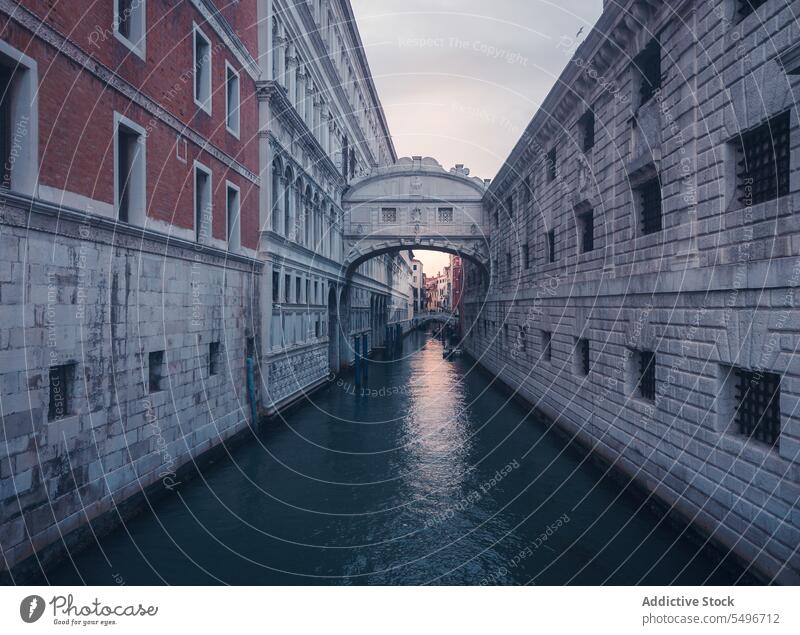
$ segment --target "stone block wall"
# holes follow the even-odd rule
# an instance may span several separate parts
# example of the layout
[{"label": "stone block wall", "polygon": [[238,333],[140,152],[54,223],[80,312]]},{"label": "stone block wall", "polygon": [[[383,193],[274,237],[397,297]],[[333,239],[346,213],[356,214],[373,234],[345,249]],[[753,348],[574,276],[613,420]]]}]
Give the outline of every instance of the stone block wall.
[{"label": "stone block wall", "polygon": [[[179,467],[250,425],[245,355],[258,349],[255,338],[259,262],[130,228],[77,212],[5,199],[0,212],[0,236],[2,240],[0,346],[3,436],[0,442],[0,570],[14,569],[35,552],[70,545],[70,533],[153,485],[173,488]],[[50,385],[61,380],[50,368],[67,364],[65,394]],[[149,365],[161,350],[160,378],[153,382]]]},{"label": "stone block wall", "polygon": [[[465,263],[465,344],[475,358],[561,427],[729,551],[733,551],[767,579],[795,583],[800,579],[800,421],[797,406],[800,395],[800,314],[794,298],[800,277],[800,226],[795,209],[800,201],[800,125],[794,101],[799,77],[781,61],[800,36],[788,3],[770,2],[741,19],[735,0],[609,3],[595,31],[577,48],[564,40],[555,47],[570,59],[565,72],[489,189],[483,218],[491,230],[492,274],[484,278],[472,264]],[[789,191],[757,204],[748,201],[742,189],[739,144],[741,135],[787,111],[790,123]],[[779,377],[780,434],[775,446],[746,437],[735,424],[736,369]],[[655,35],[661,45],[661,86],[653,98],[642,103],[641,80],[634,61]],[[661,230],[643,231],[641,184],[657,176],[661,197]],[[655,353],[655,395],[642,397],[640,360],[642,353]],[[594,112],[594,143],[585,145],[585,116]],[[594,245],[585,251],[583,225],[589,211]],[[581,339],[589,342],[589,369],[585,369]]]}]

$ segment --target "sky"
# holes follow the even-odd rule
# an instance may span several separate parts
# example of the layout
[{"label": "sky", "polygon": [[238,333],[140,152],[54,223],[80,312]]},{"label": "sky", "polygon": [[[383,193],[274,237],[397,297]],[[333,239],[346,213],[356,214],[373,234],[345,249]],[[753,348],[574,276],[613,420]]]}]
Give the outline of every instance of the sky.
[{"label": "sky", "polygon": [[[464,164],[474,177],[493,178],[570,58],[564,45],[583,38],[602,12],[602,0],[416,0],[351,0],[365,49],[398,155],[434,156],[447,170],[455,164]],[[427,274],[434,274],[450,261],[447,254],[417,251]]]}]

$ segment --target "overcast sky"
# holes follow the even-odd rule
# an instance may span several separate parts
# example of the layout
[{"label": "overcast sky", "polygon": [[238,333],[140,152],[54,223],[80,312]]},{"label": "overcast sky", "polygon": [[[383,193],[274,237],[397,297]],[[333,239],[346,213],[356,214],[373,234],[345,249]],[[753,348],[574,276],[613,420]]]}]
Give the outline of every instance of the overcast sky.
[{"label": "overcast sky", "polygon": [[[601,13],[602,0],[425,0],[351,0],[373,75],[399,156],[421,155],[435,157],[447,169],[460,162],[471,169],[474,176],[492,179],[569,59],[557,46],[561,38],[574,38],[582,27],[584,37]],[[420,251],[426,273],[433,274],[448,261],[447,255]]]}]

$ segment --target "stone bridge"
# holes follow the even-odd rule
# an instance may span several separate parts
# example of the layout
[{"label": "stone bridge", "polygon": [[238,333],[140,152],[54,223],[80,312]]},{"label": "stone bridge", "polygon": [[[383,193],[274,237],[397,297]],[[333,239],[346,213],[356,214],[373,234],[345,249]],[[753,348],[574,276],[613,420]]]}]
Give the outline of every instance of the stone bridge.
[{"label": "stone bridge", "polygon": [[384,253],[417,249],[430,249],[456,254],[479,264],[489,270],[489,232],[485,225],[482,203],[487,184],[480,179],[468,176],[470,171],[459,165],[447,172],[434,158],[413,157],[400,159],[394,165],[375,168],[370,174],[353,181],[343,197],[345,253],[344,267],[350,273],[366,260]]}]

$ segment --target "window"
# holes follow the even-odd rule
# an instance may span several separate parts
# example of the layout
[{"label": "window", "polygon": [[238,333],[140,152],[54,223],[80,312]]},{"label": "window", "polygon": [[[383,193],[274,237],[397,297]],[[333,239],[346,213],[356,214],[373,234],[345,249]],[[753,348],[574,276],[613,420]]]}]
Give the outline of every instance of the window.
[{"label": "window", "polygon": [[56,421],[62,419],[70,414],[72,406],[71,402],[73,389],[72,385],[74,380],[75,372],[75,365],[71,363],[50,367],[49,372],[49,390],[48,421]]},{"label": "window", "polygon": [[38,80],[36,62],[0,40],[0,188],[30,194],[36,194],[38,170],[37,105],[38,97]]},{"label": "window", "polygon": [[787,195],[789,191],[790,159],[790,124],[789,113],[785,112],[754,129],[741,135],[738,145],[738,179],[740,196],[739,201],[746,206],[762,203]]},{"label": "window", "polygon": [[549,263],[553,263],[556,261],[555,244],[555,230],[551,230],[547,232],[547,239],[548,261]]},{"label": "window", "polygon": [[590,372],[590,343],[588,339],[584,338],[578,338],[576,342],[575,352],[576,362],[576,371],[583,376],[588,376]]},{"label": "window", "polygon": [[231,65],[226,62],[226,129],[237,138],[239,138],[240,130],[240,80],[239,75]]},{"label": "window", "polygon": [[594,250],[594,227],[593,210],[589,210],[578,215],[578,228],[580,248],[580,253],[587,253]]},{"label": "window", "polygon": [[211,342],[209,345],[209,376],[212,376],[218,374],[220,358],[220,342]]},{"label": "window", "polygon": [[146,28],[145,23],[146,15],[145,0],[114,0],[114,16],[113,27],[115,37],[140,57],[145,59],[145,44]]},{"label": "window", "polygon": [[305,300],[307,304],[313,304],[314,302],[312,297],[310,293],[311,285],[310,287],[311,283],[310,280],[306,279],[305,284]]},{"label": "window", "polygon": [[280,300],[279,290],[280,284],[280,274],[277,272],[272,272],[272,299],[273,303],[278,303]]},{"label": "window", "polygon": [[438,208],[438,223],[453,223],[453,208]]},{"label": "window", "polygon": [[397,212],[396,208],[382,208],[381,213],[381,222],[386,223],[397,223]]},{"label": "window", "polygon": [[639,74],[640,98],[640,102],[643,104],[649,101],[661,87],[662,78],[661,63],[661,48],[658,39],[652,39],[638,56],[634,59],[634,65]]},{"label": "window", "polygon": [[509,326],[506,322],[503,325],[503,343],[506,347],[508,345],[509,333]]},{"label": "window", "polygon": [[506,206],[507,212],[510,218],[513,218],[514,214],[514,199],[513,195],[511,195],[507,197],[506,202]]},{"label": "window", "polygon": [[212,112],[212,76],[211,72],[212,68],[212,54],[210,41],[205,35],[199,27],[195,24],[194,29],[193,45],[194,51],[194,101],[201,109],[209,114]]},{"label": "window", "polygon": [[150,352],[148,356],[148,381],[149,393],[154,393],[162,390],[162,382],[164,374],[164,350]]},{"label": "window", "polygon": [[736,400],[735,421],[738,432],[748,438],[757,440],[770,446],[774,446],[779,443],[781,422],[780,407],[780,375],[766,372],[755,372],[735,367],[734,372],[736,383]]},{"label": "window", "polygon": [[117,217],[121,222],[143,224],[146,215],[145,148],[144,130],[136,124],[115,112],[115,200],[117,211]]},{"label": "window", "polygon": [[319,283],[316,281],[314,281],[314,303],[317,304],[321,304],[321,299],[319,296]]},{"label": "window", "polygon": [[290,303],[291,281],[291,277],[288,273],[284,277],[284,303]]},{"label": "window", "polygon": [[499,228],[499,212],[497,208],[496,207],[493,211],[494,221],[495,226]]},{"label": "window", "polygon": [[738,0],[739,5],[738,12],[740,19],[742,19],[752,13],[762,5],[766,4],[767,0]]},{"label": "window", "polygon": [[544,360],[549,362],[552,361],[552,332],[542,331],[542,344],[543,356]]},{"label": "window", "polygon": [[228,250],[232,252],[239,251],[241,244],[240,221],[240,192],[238,187],[228,182],[226,188],[226,209]]},{"label": "window", "polygon": [[641,233],[647,235],[661,231],[662,227],[662,203],[660,179],[656,177],[649,180],[638,188],[638,192],[640,200],[640,211]]},{"label": "window", "polygon": [[524,267],[526,269],[530,268],[530,253],[529,244],[526,243],[522,246]]},{"label": "window", "polygon": [[647,351],[636,351],[633,360],[636,366],[637,377],[638,393],[643,399],[654,402],[656,395],[656,353]]},{"label": "window", "polygon": [[301,289],[302,289],[301,284],[301,279],[298,275],[295,279],[295,303],[299,304],[302,302]]},{"label": "window", "polygon": [[582,142],[582,148],[584,152],[591,150],[595,144],[595,113],[590,108],[578,121]]},{"label": "window", "polygon": [[519,337],[520,352],[526,352],[527,350],[528,327],[529,326],[525,325],[520,328]]},{"label": "window", "polygon": [[199,243],[206,242],[211,236],[212,207],[211,174],[209,169],[195,161],[194,197],[195,213],[195,240]]},{"label": "window", "polygon": [[548,182],[551,182],[555,180],[557,176],[557,151],[555,146],[547,153],[546,160],[546,165]]}]

